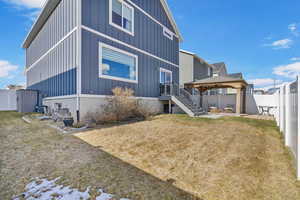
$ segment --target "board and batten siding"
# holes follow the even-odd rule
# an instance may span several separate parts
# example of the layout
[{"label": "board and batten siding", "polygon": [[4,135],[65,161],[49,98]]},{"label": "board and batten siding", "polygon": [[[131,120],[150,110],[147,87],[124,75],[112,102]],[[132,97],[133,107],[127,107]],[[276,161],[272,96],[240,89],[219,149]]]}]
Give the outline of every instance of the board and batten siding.
[{"label": "board and batten siding", "polygon": [[36,66],[31,69],[27,72],[27,88],[37,90],[48,97],[55,96],[69,95],[76,94],[76,47],[76,43],[77,37],[76,32],[74,32],[55,48],[36,64]]},{"label": "board and batten siding", "polygon": [[50,16],[40,31],[30,45],[26,50],[26,67],[28,68],[33,64],[43,55],[56,44],[66,35],[71,31],[77,26],[77,0],[61,0],[61,1]]},{"label": "board and batten siding", "polygon": [[[179,79],[179,68],[173,65],[171,65],[152,57],[107,39],[85,30],[83,30],[82,34],[82,94],[101,95],[112,95],[112,89],[116,87],[131,88],[135,91],[135,96],[142,97],[158,97],[160,92],[159,88],[160,84],[160,68],[164,68],[173,72],[173,81],[178,83]],[[138,56],[138,84],[120,81],[99,78],[99,42],[104,43]]]},{"label": "board and batten siding", "polygon": [[208,78],[209,76],[209,70],[210,68],[208,64],[195,58],[194,59],[194,71],[193,69],[194,73],[193,75],[194,77],[194,81],[201,80],[201,79]]},{"label": "board and batten siding", "polygon": [[[179,39],[175,37],[171,40],[163,35],[163,27],[151,19],[127,1],[126,2],[130,5],[134,7],[134,36],[131,35],[109,24],[109,0],[83,0],[82,3],[82,24],[87,27],[104,34],[117,39],[130,45],[140,49],[178,65],[179,63]],[[170,23],[165,12],[161,12],[162,6],[159,0],[155,0],[147,1],[147,3],[142,3],[143,1],[136,1],[134,2],[139,3],[142,9],[147,10],[153,14],[155,19],[159,20],[161,24],[165,24],[170,28]]]},{"label": "board and batten siding", "polygon": [[141,8],[157,20],[165,26],[170,30],[175,33],[175,31],[172,25],[169,20],[167,15],[161,4],[160,0],[150,0],[152,1],[146,0],[131,0],[132,2]]}]

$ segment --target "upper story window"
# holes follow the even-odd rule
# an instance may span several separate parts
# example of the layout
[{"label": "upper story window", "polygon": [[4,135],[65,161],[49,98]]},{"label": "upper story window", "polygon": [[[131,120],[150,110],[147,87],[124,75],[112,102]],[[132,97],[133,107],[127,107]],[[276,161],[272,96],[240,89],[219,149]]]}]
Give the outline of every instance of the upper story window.
[{"label": "upper story window", "polygon": [[164,36],[165,36],[171,40],[173,40],[174,35],[169,29],[165,28],[163,28],[163,32]]},{"label": "upper story window", "polygon": [[122,0],[110,0],[110,24],[117,28],[122,30],[129,34],[134,35],[134,8]]},{"label": "upper story window", "polygon": [[138,58],[137,56],[127,52],[108,45],[101,43],[100,42],[99,49],[99,55],[100,59],[99,63],[100,73],[100,78],[102,78],[122,81],[134,83],[138,83]]},{"label": "upper story window", "polygon": [[163,84],[168,84],[172,83],[172,71],[162,68],[160,68],[160,83]]}]

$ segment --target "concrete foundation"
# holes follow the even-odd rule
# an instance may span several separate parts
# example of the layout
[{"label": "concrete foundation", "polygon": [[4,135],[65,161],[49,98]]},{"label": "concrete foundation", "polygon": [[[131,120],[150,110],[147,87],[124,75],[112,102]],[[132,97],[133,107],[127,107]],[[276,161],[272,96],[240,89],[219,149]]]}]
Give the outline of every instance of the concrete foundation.
[{"label": "concrete foundation", "polygon": [[[110,98],[110,96],[91,95],[81,95],[79,98],[79,104],[80,120],[84,120],[88,113],[95,113],[95,112],[99,113],[103,112],[104,107],[107,103],[108,98]],[[61,108],[68,108],[72,116],[76,121],[77,117],[77,98],[76,96],[72,96],[66,97],[68,96],[64,97],[60,97],[46,98],[43,101],[43,105],[44,105],[48,106],[49,112],[53,112],[58,104],[60,104]],[[146,109],[149,113],[156,114],[163,113],[163,103],[157,98],[135,97],[138,101],[139,105]]]}]

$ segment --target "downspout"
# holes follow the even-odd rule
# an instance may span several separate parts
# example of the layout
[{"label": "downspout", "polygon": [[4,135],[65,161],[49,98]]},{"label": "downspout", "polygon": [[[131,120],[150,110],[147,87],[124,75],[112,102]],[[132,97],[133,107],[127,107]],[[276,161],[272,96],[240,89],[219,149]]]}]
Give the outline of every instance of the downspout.
[{"label": "downspout", "polygon": [[81,121],[80,120],[80,104],[81,86],[81,58],[82,56],[81,51],[82,33],[82,18],[81,20],[82,14],[82,9],[81,11],[82,5],[82,0],[77,0],[77,55],[76,59],[77,65],[76,79],[77,85],[76,89],[77,93],[76,102],[76,112],[77,122]]}]

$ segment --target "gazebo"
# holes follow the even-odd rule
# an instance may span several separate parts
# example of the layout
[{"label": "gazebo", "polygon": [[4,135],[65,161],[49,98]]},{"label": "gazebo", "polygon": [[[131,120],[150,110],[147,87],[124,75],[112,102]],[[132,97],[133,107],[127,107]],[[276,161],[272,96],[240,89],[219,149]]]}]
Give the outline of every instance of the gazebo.
[{"label": "gazebo", "polygon": [[202,104],[203,93],[208,90],[214,89],[231,88],[235,89],[237,90],[236,99],[236,113],[238,114],[245,113],[246,103],[246,95],[247,83],[242,77],[226,76],[220,76],[216,77],[211,77],[193,82],[189,83],[186,83],[184,87],[188,89],[190,89],[194,88],[199,90],[201,97],[201,106]]}]

